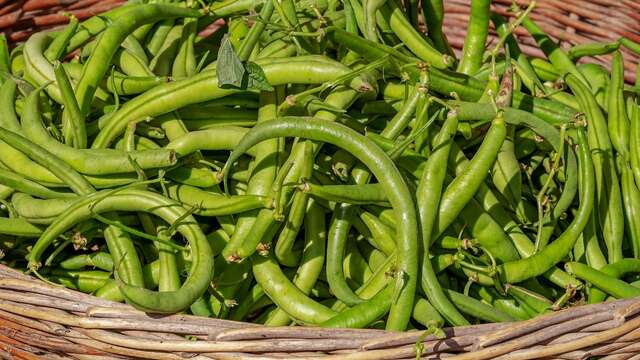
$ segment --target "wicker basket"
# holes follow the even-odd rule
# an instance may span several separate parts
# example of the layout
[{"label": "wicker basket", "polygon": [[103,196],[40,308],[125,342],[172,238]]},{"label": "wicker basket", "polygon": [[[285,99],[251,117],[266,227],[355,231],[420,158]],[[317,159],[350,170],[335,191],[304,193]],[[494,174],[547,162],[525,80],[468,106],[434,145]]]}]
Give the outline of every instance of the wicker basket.
[{"label": "wicker basket", "polygon": [[[537,5],[530,16],[546,32],[561,43],[562,47],[567,48],[571,45],[594,42],[612,42],[623,36],[640,43],[640,1],[634,0],[536,0]],[[458,51],[462,49],[466,33],[466,27],[470,10],[470,0],[445,0],[445,9],[444,30],[453,48]],[[515,32],[523,52],[531,56],[545,58],[544,54],[536,45],[534,40],[524,28],[518,28]],[[640,61],[640,55],[631,52],[623,48],[625,64],[625,77],[627,82],[634,83],[636,75],[636,67]],[[492,10],[506,16],[510,15],[509,8],[514,0],[493,0],[492,5]],[[611,60],[611,56],[600,56],[596,58],[585,58],[581,61],[597,62],[608,68]],[[524,7],[528,6],[531,0],[515,0],[519,6]],[[498,39],[492,31],[489,42],[494,42]]]},{"label": "wicker basket", "polygon": [[359,330],[292,327],[267,327],[246,323],[182,315],[159,317],[146,314],[127,305],[111,302],[42,282],[0,265],[0,356],[21,359],[52,358],[106,359],[124,357],[156,359],[209,358],[286,358],[391,359],[416,358],[417,344],[421,342],[421,354],[428,359],[448,358],[463,359],[524,359],[543,358],[582,359],[605,355],[604,359],[630,359],[640,353],[640,300],[624,300],[571,308],[523,322],[488,324],[444,329],[447,338],[439,339],[420,331],[394,333],[377,330]]},{"label": "wicker basket", "polygon": [[[446,338],[440,339],[420,331],[393,333],[377,330],[326,329],[297,327],[269,328],[253,324],[183,315],[155,316],[138,311],[127,305],[107,301],[74,291],[50,285],[0,265],[0,357],[12,359],[110,359],[133,358],[164,359],[205,358],[272,358],[413,359],[419,349],[423,358],[488,359],[584,359],[595,357],[606,359],[640,359],[640,300],[622,300],[595,305],[574,307],[522,322],[478,325],[445,329]],[[608,0],[538,0],[538,6],[531,16],[549,33],[565,45],[586,42],[615,40],[621,35],[640,42],[640,2],[633,0],[612,1]],[[35,31],[64,24],[67,20],[66,11],[82,19],[120,5],[125,0],[0,0],[0,28],[13,43],[23,40]],[[446,31],[453,47],[459,50],[463,45],[469,0],[446,0]],[[518,29],[517,34],[525,52],[533,56],[543,56],[525,32]],[[638,56],[626,52],[627,81],[634,81]],[[505,14],[512,0],[494,0],[494,10]],[[608,57],[601,57],[594,60],[606,65]],[[527,6],[528,0],[517,0],[518,4]]]},{"label": "wicker basket", "polygon": [[4,32],[10,42],[18,42],[26,40],[33,33],[45,29],[56,27],[68,23],[70,14],[81,20],[85,19],[109,10],[115,7],[122,5],[127,0],[0,0],[0,31]]}]

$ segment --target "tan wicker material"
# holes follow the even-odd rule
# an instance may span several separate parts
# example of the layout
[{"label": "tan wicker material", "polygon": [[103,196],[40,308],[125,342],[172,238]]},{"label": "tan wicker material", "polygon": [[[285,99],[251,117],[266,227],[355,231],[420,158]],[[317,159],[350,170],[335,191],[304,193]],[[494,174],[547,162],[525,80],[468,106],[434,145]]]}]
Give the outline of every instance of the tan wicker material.
[{"label": "tan wicker material", "polygon": [[68,23],[70,14],[82,20],[109,10],[121,5],[127,1],[125,0],[9,0],[0,0],[0,31],[5,33],[9,41],[13,42],[17,42],[25,40],[34,32],[63,25]]},{"label": "tan wicker material", "polygon": [[[597,42],[613,42],[623,36],[640,43],[640,1],[634,0],[615,1],[611,0],[536,0],[536,6],[530,16],[542,29],[555,39],[559,41],[565,49],[575,44]],[[470,8],[470,0],[444,0],[445,10],[444,30],[453,48],[458,51],[462,48],[466,34],[466,29]],[[523,52],[531,56],[544,58],[544,55],[524,28],[520,27],[515,32]],[[640,56],[623,48],[625,63],[625,79],[631,83],[635,81],[636,67],[640,60]],[[511,15],[509,8],[514,0],[492,0],[492,10],[506,16]],[[607,66],[610,62],[610,56],[600,56],[596,58],[586,58],[582,61],[591,61]],[[530,4],[531,0],[515,0],[522,9]],[[493,43],[497,39],[493,31],[489,43]]]},{"label": "tan wicker material", "polygon": [[210,358],[223,359],[250,358],[395,359],[415,358],[418,342],[422,342],[422,356],[428,359],[532,359],[536,358],[581,359],[605,355],[611,359],[628,359],[640,353],[640,300],[623,300],[587,306],[580,306],[521,322],[478,325],[444,329],[447,338],[438,339],[421,331],[394,333],[377,330],[327,329],[306,327],[287,327],[271,328],[253,324],[184,315],[161,316],[145,314],[127,305],[111,302],[36,280],[4,266],[0,266],[0,356],[5,358],[26,359],[111,359],[125,357],[156,359]]},{"label": "tan wicker material", "polygon": [[[161,316],[146,314],[126,305],[103,300],[81,293],[44,283],[0,264],[0,359],[118,359],[127,358],[160,359],[314,358],[331,359],[414,359],[419,348],[424,359],[587,359],[593,357],[610,360],[640,359],[640,300],[623,300],[587,306],[577,306],[522,322],[489,324],[444,329],[447,338],[440,339],[420,331],[393,333],[377,330],[328,329],[304,327],[271,328],[253,324],[184,315]],[[545,30],[565,46],[578,43],[615,40],[622,35],[640,43],[640,0],[537,0],[538,6],[531,15]],[[22,41],[35,31],[62,25],[68,21],[65,11],[83,19],[121,5],[125,0],[0,0],[0,28],[12,42]],[[453,47],[458,51],[463,45],[470,0],[446,0],[445,30]],[[523,29],[517,29],[516,33],[524,51],[531,56],[544,56]],[[639,60],[637,56],[625,50],[626,77],[629,82],[635,80],[635,67]],[[494,10],[506,15],[512,0],[494,0]],[[606,65],[607,56],[594,60]],[[530,0],[517,0],[519,5],[526,6]]]}]

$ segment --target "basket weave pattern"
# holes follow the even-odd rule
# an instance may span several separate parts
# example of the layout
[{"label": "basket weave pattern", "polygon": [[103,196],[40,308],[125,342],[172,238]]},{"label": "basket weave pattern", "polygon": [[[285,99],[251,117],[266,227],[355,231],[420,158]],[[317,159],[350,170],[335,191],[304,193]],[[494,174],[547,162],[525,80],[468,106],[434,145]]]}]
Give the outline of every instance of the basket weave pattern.
[{"label": "basket weave pattern", "polygon": [[[183,315],[154,316],[138,311],[127,305],[107,301],[74,291],[50,285],[0,265],[0,358],[21,359],[109,359],[132,358],[166,359],[203,358],[283,358],[390,359],[415,358],[418,347],[423,357],[429,359],[451,358],[460,359],[585,359],[596,356],[606,359],[640,359],[640,300],[622,300],[595,305],[574,307],[522,322],[478,325],[444,329],[447,338],[441,339],[416,331],[393,333],[377,330],[326,329],[297,327],[270,328],[253,324]],[[613,41],[622,35],[640,43],[640,3],[636,0],[537,0],[538,5],[531,16],[541,27],[564,45],[598,41]],[[35,31],[62,25],[68,21],[67,13],[71,13],[81,20],[120,5],[125,0],[0,0],[0,28],[12,42],[22,41]],[[463,45],[470,0],[445,0],[445,30],[453,47],[459,51]],[[515,31],[524,52],[533,56],[544,56],[522,28]],[[639,57],[625,51],[626,81],[633,82]],[[506,16],[512,0],[494,0],[494,10]],[[609,59],[605,55],[592,60],[605,65]],[[518,5],[527,6],[530,0],[517,0]]]},{"label": "basket weave pattern", "polygon": [[0,357],[26,359],[46,358],[53,359],[109,359],[121,356],[154,359],[213,358],[217,359],[258,357],[273,358],[399,359],[416,358],[417,344],[421,342],[422,356],[429,359],[451,358],[456,359],[521,359],[544,358],[581,359],[605,355],[604,359],[629,359],[640,353],[640,301],[623,300],[573,308],[545,315],[524,322],[489,324],[444,329],[447,338],[440,339],[420,331],[393,333],[380,330],[362,330],[291,327],[266,327],[254,324],[184,315],[154,316],[138,311],[127,305],[104,300],[63,288],[46,284],[0,265]]},{"label": "basket weave pattern", "polygon": [[[536,0],[536,6],[530,16],[539,26],[566,49],[572,45],[596,42],[613,42],[623,36],[640,43],[640,1],[634,0],[623,0],[619,1],[605,0]],[[463,48],[470,8],[470,0],[444,0],[445,7],[444,30],[452,47],[458,52]],[[530,56],[545,58],[545,56],[525,29],[521,27],[514,31],[523,52]],[[635,82],[636,72],[636,67],[640,61],[640,56],[622,48],[625,62],[625,80],[630,83]],[[514,0],[492,0],[492,10],[504,16],[510,16],[514,15],[508,10]],[[611,55],[594,57],[581,60],[598,63],[608,68],[611,61]],[[517,4],[522,8],[527,7],[532,0],[516,0]],[[497,41],[496,35],[492,28],[489,41],[489,46]]]},{"label": "basket weave pattern", "polygon": [[81,20],[97,15],[118,6],[122,5],[127,0],[0,0],[0,31],[4,33],[9,41],[14,42],[24,41],[34,32],[66,24],[69,20],[69,15],[72,15]]}]

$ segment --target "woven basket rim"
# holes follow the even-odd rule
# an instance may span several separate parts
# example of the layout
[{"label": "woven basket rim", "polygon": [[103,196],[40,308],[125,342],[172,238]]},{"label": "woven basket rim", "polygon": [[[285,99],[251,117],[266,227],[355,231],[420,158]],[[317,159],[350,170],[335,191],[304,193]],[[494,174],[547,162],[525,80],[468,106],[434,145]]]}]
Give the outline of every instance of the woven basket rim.
[{"label": "woven basket rim", "polygon": [[[640,353],[640,298],[614,301],[600,304],[576,306],[520,322],[473,325],[443,329],[447,339],[440,339],[417,330],[399,333],[368,329],[326,329],[310,327],[267,327],[255,324],[185,315],[156,316],[143,313],[128,305],[104,300],[75,291],[50,285],[0,264],[0,356],[63,358],[72,354],[76,358],[115,358],[120,356],[177,359],[199,354],[221,358],[264,357],[289,357],[293,356],[365,359],[376,358],[415,357],[415,343],[421,340],[427,354],[453,355],[456,359],[529,358],[561,355],[566,358],[582,358],[601,355],[611,356]],[[537,0],[538,7],[531,16],[553,35],[565,42],[611,40],[622,34],[640,42],[640,3],[633,0],[614,2],[607,0]],[[21,8],[27,1],[0,0],[0,29],[4,29],[12,40],[24,40],[31,32],[64,24],[64,17],[44,13],[71,10],[75,14],[92,15],[122,4],[125,0],[91,0],[71,1],[67,8],[52,6],[48,8]],[[465,26],[464,15],[468,8],[468,0],[447,0],[444,5],[456,11],[446,12],[445,24],[453,24],[448,33],[455,44],[460,44],[455,27]],[[640,56],[625,51],[626,81],[635,81],[635,66],[640,60]],[[502,14],[512,0],[493,0],[493,9]],[[535,53],[536,49],[524,40],[524,52]],[[609,57],[596,57],[595,62],[606,64]],[[516,0],[519,5],[526,6],[531,0]],[[515,31],[519,39],[526,39],[526,33]],[[185,340],[185,336],[195,337],[197,341]]]},{"label": "woven basket rim", "polygon": [[[435,354],[454,355],[458,359],[486,359],[509,355],[516,358],[531,358],[563,354],[578,355],[608,351],[613,347],[624,349],[640,338],[640,298],[620,300],[598,304],[577,306],[518,322],[474,325],[443,329],[446,339],[439,339],[420,330],[399,333],[367,329],[327,329],[315,327],[273,327],[234,321],[199,317],[191,315],[160,315],[147,314],[128,305],[109,301],[62,287],[51,285],[0,264],[0,329],[8,329],[14,336],[10,339],[24,348],[63,354],[74,344],[87,355],[123,355],[151,358],[172,358],[183,357],[185,352],[191,354],[208,354],[216,358],[265,356],[270,358],[299,356],[355,359],[376,358],[415,357],[415,343],[421,341],[424,347]],[[42,350],[23,335],[29,331],[37,333],[35,338],[48,347]],[[0,330],[0,345],[11,346]],[[198,340],[185,340],[186,335]]]}]

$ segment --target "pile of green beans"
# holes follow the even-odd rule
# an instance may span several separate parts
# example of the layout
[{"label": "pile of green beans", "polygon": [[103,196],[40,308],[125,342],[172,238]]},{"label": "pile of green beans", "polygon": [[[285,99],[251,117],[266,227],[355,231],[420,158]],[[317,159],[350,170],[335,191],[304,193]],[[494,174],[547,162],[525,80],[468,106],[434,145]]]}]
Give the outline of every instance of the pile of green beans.
[{"label": "pile of green beans", "polygon": [[[640,46],[625,38],[611,44],[581,44],[565,52],[528,16],[532,8],[514,9],[511,22],[490,11],[490,0],[474,0],[464,50],[456,57],[442,31],[443,1],[335,0],[188,1],[135,1],[80,23],[74,19],[59,31],[37,33],[11,50],[3,36],[0,43],[0,262],[56,284],[155,313],[185,313],[278,326],[294,324],[333,327],[437,330],[443,326],[522,320],[577,304],[640,296],[640,84],[625,84],[621,46],[637,52]],[[521,25],[535,38],[547,59],[527,58],[511,33]],[[599,65],[577,63],[580,58],[612,53],[611,71]],[[501,38],[497,45],[485,46],[491,22]]]}]

